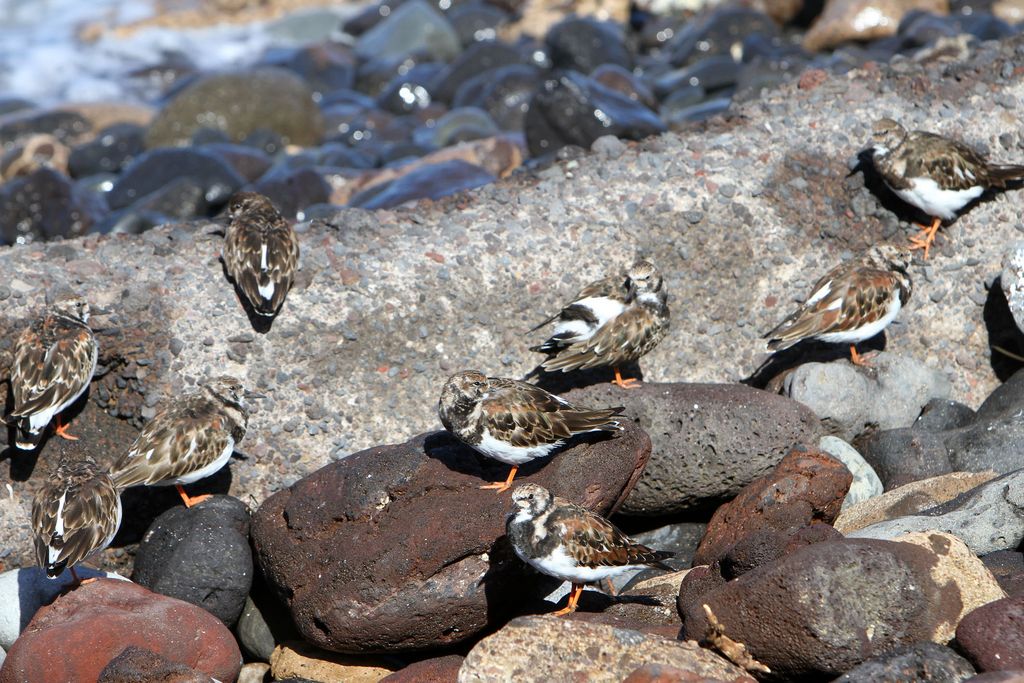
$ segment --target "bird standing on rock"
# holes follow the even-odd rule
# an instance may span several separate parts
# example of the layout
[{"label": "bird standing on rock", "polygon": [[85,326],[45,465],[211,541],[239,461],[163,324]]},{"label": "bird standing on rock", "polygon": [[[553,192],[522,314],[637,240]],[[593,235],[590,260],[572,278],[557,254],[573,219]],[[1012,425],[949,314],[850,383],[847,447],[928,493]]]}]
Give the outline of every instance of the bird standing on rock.
[{"label": "bird standing on rock", "polygon": [[905,201],[934,218],[931,226],[922,226],[922,232],[911,240],[912,249],[922,249],[926,260],[943,220],[953,220],[959,211],[990,189],[1006,189],[1010,181],[1024,179],[1024,165],[1007,165],[991,164],[978,152],[961,142],[925,131],[908,131],[893,119],[883,118],[874,124],[872,153],[874,165],[889,188]]},{"label": "bird standing on rock", "polygon": [[147,423],[128,452],[118,459],[112,469],[111,475],[118,490],[138,485],[174,485],[186,506],[191,507],[211,496],[189,497],[182,486],[215,474],[227,463],[237,443],[244,437],[250,412],[245,399],[260,396],[245,391],[237,378],[224,376],[206,382],[195,392],[176,398]]},{"label": "bird standing on rock", "polygon": [[21,450],[32,450],[37,447],[50,420],[57,416],[56,434],[65,439],[78,440],[67,432],[68,425],[61,423],[60,413],[73,404],[87,389],[97,364],[98,346],[95,336],[87,324],[90,312],[89,304],[82,297],[73,297],[57,302],[43,317],[32,322],[17,339],[11,371],[11,388],[14,406],[7,420],[18,427],[14,445]]},{"label": "bird standing on rock", "polygon": [[229,202],[230,224],[226,233],[223,257],[227,272],[256,314],[265,317],[273,317],[278,313],[293,283],[299,257],[299,242],[294,230],[275,208],[268,198],[254,192],[237,192]]},{"label": "bird standing on rock", "polygon": [[862,257],[837,266],[817,281],[804,303],[780,324],[765,335],[768,350],[775,351],[786,349],[806,339],[815,339],[832,343],[849,343],[852,363],[859,365],[868,365],[856,351],[856,344],[877,335],[893,321],[911,296],[912,282],[907,272],[912,258],[908,249],[889,245],[880,245],[869,249]]},{"label": "bird standing on rock", "polygon": [[575,435],[590,432],[621,432],[622,426],[614,417],[621,415],[622,408],[593,409],[577,407],[559,397],[531,384],[513,379],[488,377],[478,371],[466,371],[454,375],[444,384],[438,406],[439,416],[445,428],[460,440],[487,457],[512,465],[507,480],[480,487],[502,492],[510,488],[519,466],[535,459],[545,457]]},{"label": "bird standing on rock", "polygon": [[45,569],[48,578],[56,578],[69,567],[76,583],[80,582],[75,569],[76,564],[109,546],[120,526],[122,509],[119,494],[109,474],[100,468],[92,457],[87,456],[77,461],[61,462],[33,499],[31,518],[35,541],[35,551],[38,564]]},{"label": "bird standing on rock", "polygon": [[506,519],[506,532],[516,554],[526,563],[541,572],[572,584],[572,590],[566,607],[553,614],[560,615],[575,611],[584,585],[609,579],[622,573],[649,567],[672,570],[661,561],[674,555],[670,552],[653,550],[632,540],[605,519],[582,507],[555,495],[537,484],[525,484],[516,488],[512,495],[513,506]]},{"label": "bird standing on rock", "polygon": [[665,337],[670,325],[670,315],[662,276],[650,261],[640,260],[631,266],[624,276],[610,276],[585,286],[570,304],[535,327],[531,332],[557,320],[553,334],[542,344],[530,350],[549,355],[541,366],[548,371],[566,371],[605,366],[613,366],[615,374],[614,383],[623,388],[636,388],[636,378],[622,379],[620,366],[635,361],[653,349]]}]

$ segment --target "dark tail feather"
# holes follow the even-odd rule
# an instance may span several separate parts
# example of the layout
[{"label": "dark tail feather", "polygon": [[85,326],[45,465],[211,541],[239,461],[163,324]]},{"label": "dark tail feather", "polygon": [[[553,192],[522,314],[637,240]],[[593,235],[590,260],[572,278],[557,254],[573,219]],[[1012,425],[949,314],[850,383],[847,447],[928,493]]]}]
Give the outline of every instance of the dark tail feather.
[{"label": "dark tail feather", "polygon": [[67,560],[62,560],[55,563],[47,564],[45,568],[47,577],[49,579],[55,579],[61,575],[66,568],[68,563]]},{"label": "dark tail feather", "polygon": [[19,419],[17,418],[9,419],[11,423],[16,423],[15,447],[21,450],[31,451],[38,447],[45,430],[41,430],[34,434],[29,431],[29,417]]},{"label": "dark tail feather", "polygon": [[1003,184],[1008,181],[1019,180],[1024,180],[1024,166],[1020,165],[1000,165],[989,167],[989,175],[999,184]]},{"label": "dark tail feather", "polygon": [[532,333],[554,321],[562,313],[560,312],[549,317],[537,325],[530,329],[528,333]]},{"label": "dark tail feather", "polygon": [[650,555],[652,559],[648,564],[652,567],[668,571],[675,571],[675,569],[661,561],[673,557],[676,553],[668,551],[652,551]]}]

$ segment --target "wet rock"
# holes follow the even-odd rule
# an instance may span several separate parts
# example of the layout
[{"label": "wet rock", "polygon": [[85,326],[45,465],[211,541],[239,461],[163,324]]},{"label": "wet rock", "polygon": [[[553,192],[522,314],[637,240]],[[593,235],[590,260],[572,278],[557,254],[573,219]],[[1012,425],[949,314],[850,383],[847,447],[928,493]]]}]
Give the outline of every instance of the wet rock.
[{"label": "wet rock", "polygon": [[73,146],[81,137],[92,131],[92,126],[84,116],[76,112],[61,110],[45,110],[29,109],[6,114],[0,117],[0,147],[5,148],[23,141],[36,134],[49,134],[66,145]]},{"label": "wet rock", "polygon": [[545,37],[545,42],[553,68],[576,71],[586,75],[602,64],[613,64],[627,69],[632,68],[632,57],[626,45],[621,27],[614,23],[600,21],[586,17],[570,17],[552,27]]},{"label": "wet rock", "polygon": [[969,679],[976,674],[970,663],[951,649],[939,644],[927,642],[899,649],[891,653],[870,659],[855,667],[835,680],[835,683],[873,683],[883,681],[898,681],[908,683],[958,683]]},{"label": "wet rock", "polygon": [[[542,617],[522,617],[512,621],[496,633],[480,641],[467,655],[457,677],[460,683],[513,680],[527,682],[570,680],[589,675],[596,669],[602,671],[609,680],[621,680],[645,664],[658,664],[675,667],[697,677],[735,681],[754,681],[740,669],[726,660],[692,642],[685,642],[610,626],[573,620]],[[560,644],[557,650],[552,649],[553,642]]]},{"label": "wet rock", "polygon": [[998,551],[984,555],[981,559],[993,574],[1004,591],[1011,597],[1019,597],[1024,596],[1024,552],[1012,551]]},{"label": "wet rock", "polygon": [[754,35],[760,35],[768,37],[779,35],[779,30],[771,19],[760,12],[745,8],[721,8],[713,11],[700,20],[693,21],[683,26],[665,46],[671,64],[678,67],[688,65],[710,56],[731,54],[736,47],[740,46],[745,38]]},{"label": "wet rock", "polygon": [[787,377],[784,385],[786,395],[808,406],[821,418],[830,422],[835,428],[835,434],[849,441],[868,428],[888,430],[912,425],[924,406],[933,398],[947,398],[952,390],[951,383],[943,372],[929,368],[916,359],[884,352],[872,359],[873,370],[869,373],[862,370],[847,361],[830,363],[805,363]]},{"label": "wet rock", "polygon": [[[187,219],[206,215],[211,209],[206,200],[203,186],[191,177],[178,177],[149,194],[139,199],[131,205],[129,213],[139,216],[160,216],[153,225],[172,219]],[[119,223],[124,220],[124,211],[107,217],[101,225],[107,227],[116,219]],[[112,231],[140,232],[146,229],[121,230],[107,228]]]},{"label": "wet rock", "polygon": [[446,14],[462,45],[467,47],[479,42],[491,42],[497,36],[499,27],[508,22],[509,14],[488,2],[464,2],[452,8]]},{"label": "wet rock", "polygon": [[156,518],[139,544],[132,575],[133,581],[157,593],[182,600],[206,609],[230,627],[236,622],[242,610],[253,580],[253,560],[248,540],[249,512],[244,503],[232,497],[219,495],[191,508],[174,506]]},{"label": "wet rock", "polygon": [[1024,597],[1018,596],[994,601],[977,608],[963,618],[956,630],[957,643],[980,671],[999,671],[1024,670]]},{"label": "wet rock", "polygon": [[[53,581],[47,578],[44,570],[37,567],[26,567],[18,569],[12,569],[0,574],[0,644],[0,648],[9,649],[21,632],[28,624],[39,608],[52,602],[71,580],[70,573]],[[76,570],[82,579],[101,577],[123,580],[128,580],[116,574],[104,572],[85,566],[79,565]]]},{"label": "wet rock", "polygon": [[241,656],[233,637],[220,621],[202,609],[178,600],[158,595],[129,582],[102,579],[82,586],[40,609],[10,650],[0,675],[1,683],[16,683],[27,680],[45,682],[49,681],[96,680],[105,667],[127,647],[132,645],[150,650],[172,662],[180,663],[223,681],[235,680],[241,665]]},{"label": "wet rock", "polygon": [[269,172],[251,186],[252,190],[268,197],[285,218],[294,218],[307,207],[330,201],[331,191],[329,183],[313,168],[301,168],[294,170],[283,169]]},{"label": "wet rock", "polygon": [[315,681],[343,681],[355,683],[374,683],[389,675],[401,667],[401,662],[395,659],[378,657],[372,658],[340,655],[315,648],[299,641],[278,646],[270,657],[271,673],[275,680],[285,680],[297,678],[309,679]]},{"label": "wet rock", "polygon": [[732,101],[730,97],[718,97],[700,103],[670,111],[668,107],[662,107],[664,119],[671,129],[675,129],[685,124],[703,121],[725,112],[730,108]]},{"label": "wet rock", "polygon": [[1011,246],[1003,260],[1003,270],[1000,277],[1000,284],[1015,322],[1020,329],[1024,331],[1024,242],[1018,242]]},{"label": "wet rock", "polygon": [[109,127],[99,132],[94,139],[73,149],[68,160],[68,169],[71,177],[80,178],[100,173],[117,173],[136,157],[144,152],[145,148],[144,142],[145,128],[136,124],[120,123]]},{"label": "wet rock", "polygon": [[486,112],[476,107],[464,107],[451,110],[437,120],[432,129],[428,129],[428,142],[435,147],[444,147],[471,140],[493,137],[500,133],[499,128]]},{"label": "wet rock", "polygon": [[462,655],[448,655],[419,661],[409,665],[398,671],[382,679],[380,683],[456,683],[458,672],[464,660]]},{"label": "wet rock", "polygon": [[271,166],[273,162],[269,156],[261,151],[245,145],[229,143],[212,143],[203,146],[203,151],[214,153],[225,161],[246,180],[252,182],[261,177]]},{"label": "wet rock", "polygon": [[650,383],[625,393],[610,385],[597,385],[567,393],[568,398],[585,405],[624,405],[626,414],[647,432],[655,445],[651,459],[640,481],[623,506],[623,515],[654,516],[698,510],[708,510],[734,497],[748,484],[772,470],[795,445],[814,446],[822,435],[819,421],[808,409],[789,399],[740,385],[718,384]]},{"label": "wet rock", "polygon": [[426,54],[439,61],[450,62],[460,53],[461,45],[458,36],[447,19],[422,0],[408,0],[389,13],[386,19],[361,35],[355,45],[355,54],[363,60],[376,59],[384,60],[401,58],[414,52]]},{"label": "wet rock", "polygon": [[106,210],[100,199],[76,187],[63,175],[52,169],[43,167],[26,176],[13,179],[0,185],[0,245],[73,237],[84,234],[101,219]]},{"label": "wet rock", "polygon": [[[909,543],[857,539],[837,540],[808,545],[702,594],[699,600],[684,600],[685,580],[679,599],[686,638],[703,638],[708,625],[702,605],[707,603],[729,638],[743,643],[752,656],[772,669],[774,675],[786,678],[837,676],[862,662],[903,645],[948,640],[967,604],[965,583],[974,580],[978,573],[952,581],[942,554],[959,542],[952,537],[935,534],[939,551]],[[960,543],[960,553],[970,554]]]},{"label": "wet rock", "polygon": [[654,83],[655,94],[662,98],[682,88],[700,88],[702,93],[710,93],[736,85],[742,66],[729,55],[718,55],[706,58],[692,65],[671,71],[659,77]]},{"label": "wet rock", "polygon": [[830,524],[839,513],[840,507],[853,479],[850,473],[840,461],[824,453],[803,453],[794,451],[782,459],[773,471],[748,484],[733,500],[723,505],[716,511],[694,556],[694,564],[710,564],[722,558],[729,549],[744,537],[761,530],[782,530],[805,526],[817,521]]},{"label": "wet rock", "polygon": [[647,85],[634,75],[632,71],[616,64],[601,64],[590,73],[590,77],[603,85],[628,97],[633,100],[638,101],[653,109],[657,102],[654,94]]},{"label": "wet rock", "polygon": [[451,103],[461,85],[485,72],[507,66],[521,64],[523,60],[518,50],[508,44],[497,41],[481,41],[472,44],[451,63],[438,74],[430,89],[439,100]]},{"label": "wet rock", "polygon": [[453,100],[453,106],[478,106],[489,114],[503,131],[520,131],[524,129],[526,115],[540,79],[539,70],[533,66],[520,64],[503,67],[485,72],[463,84],[456,93]]},{"label": "wet rock", "polygon": [[432,89],[444,67],[442,63],[430,62],[418,64],[407,70],[400,70],[384,87],[376,99],[381,108],[395,114],[413,113],[428,109],[434,102],[435,96]]},{"label": "wet rock", "polygon": [[187,144],[200,128],[213,126],[227,135],[230,141],[241,142],[258,129],[270,130],[281,136],[285,144],[308,146],[320,142],[323,132],[323,122],[310,89],[297,75],[282,69],[265,67],[245,71],[208,75],[195,80],[175,95],[156,116],[146,136],[147,147],[152,148]]},{"label": "wet rock", "polygon": [[234,169],[218,156],[199,149],[156,149],[142,155],[127,167],[107,195],[107,202],[113,210],[128,206],[143,197],[159,190],[178,178],[186,178],[202,186],[205,200],[212,206],[224,204],[233,192],[239,189],[246,182]]},{"label": "wet rock", "polygon": [[853,481],[843,501],[842,508],[846,509],[855,504],[883,493],[883,486],[877,475],[871,467],[854,448],[844,441],[836,437],[829,435],[822,438],[819,442],[820,449],[843,463],[853,476]]},{"label": "wet rock", "polygon": [[901,19],[911,10],[921,10],[938,14],[947,14],[949,9],[948,0],[827,0],[823,11],[804,37],[802,46],[811,53],[830,48],[848,41],[869,41],[896,35]]},{"label": "wet rock", "polygon": [[577,72],[567,72],[557,77],[546,80],[531,101],[524,120],[527,142],[531,155],[538,156],[555,151],[567,145],[576,145],[588,149],[597,138],[609,134],[622,138],[637,139],[665,131],[665,125],[652,110]]},{"label": "wet rock", "polygon": [[350,199],[349,206],[371,209],[389,208],[401,205],[406,202],[424,198],[436,199],[459,192],[495,182],[495,176],[478,166],[459,160],[453,160],[421,167],[393,181],[374,186],[357,194]]},{"label": "wet rock", "polygon": [[[477,487],[507,473],[507,467],[481,458],[443,432],[420,435],[406,444],[378,447],[349,456],[314,473],[267,499],[253,517],[252,537],[259,561],[269,582],[286,601],[304,638],[320,647],[341,652],[385,652],[439,647],[465,641],[516,607],[537,579],[515,558],[503,535],[508,499]],[[618,438],[579,443],[561,451],[551,459],[523,469],[517,479],[536,482],[605,515],[620,502],[638,476],[650,454],[650,440],[639,428],[630,427]],[[346,548],[346,562],[322,563],[324,545]],[[480,523],[453,526],[444,520],[473,518]],[[493,588],[519,584],[516,593]]]},{"label": "wet rock", "polygon": [[288,70],[299,76],[306,85],[310,87],[316,96],[321,97],[327,93],[341,89],[351,89],[355,83],[356,64],[351,49],[333,42],[321,42],[300,47],[281,47],[273,48],[266,53],[261,60],[264,64]]},{"label": "wet rock", "polygon": [[880,522],[847,534],[849,537],[887,539],[911,532],[936,530],[954,534],[965,541],[976,555],[1017,548],[1024,540],[1024,469],[994,479],[947,502],[916,514]]},{"label": "wet rock", "polygon": [[210,679],[208,675],[186,665],[172,661],[144,647],[130,645],[108,663],[100,673],[98,683],[128,683],[136,681],[159,681],[163,683],[208,683]]},{"label": "wet rock", "polygon": [[963,493],[983,484],[996,476],[994,472],[989,471],[980,473],[956,472],[910,483],[896,488],[876,497],[842,510],[834,525],[842,533],[847,534],[879,522],[917,513],[953,499]]}]

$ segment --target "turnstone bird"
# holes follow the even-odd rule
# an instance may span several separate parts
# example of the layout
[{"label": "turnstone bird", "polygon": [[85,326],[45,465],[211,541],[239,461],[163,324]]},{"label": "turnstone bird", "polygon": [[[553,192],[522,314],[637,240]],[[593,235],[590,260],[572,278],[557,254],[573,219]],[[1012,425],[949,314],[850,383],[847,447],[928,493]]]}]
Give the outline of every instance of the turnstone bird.
[{"label": "turnstone bird", "polygon": [[541,572],[573,584],[567,606],[553,614],[560,615],[575,611],[584,585],[606,579],[625,572],[651,566],[667,570],[672,568],[660,562],[674,555],[670,552],[653,550],[633,541],[607,520],[574,503],[556,496],[537,484],[523,484],[512,493],[513,506],[506,518],[507,535],[517,555],[526,563]]},{"label": "turnstone bird", "polygon": [[73,297],[56,303],[43,317],[34,321],[22,332],[16,343],[11,371],[11,388],[13,396],[13,409],[7,419],[17,427],[15,444],[18,449],[31,450],[38,445],[45,429],[53,417],[57,416],[56,434],[70,440],[78,439],[67,432],[68,425],[62,424],[59,413],[75,402],[87,389],[97,364],[98,345],[95,336],[87,324],[90,311],[89,305],[83,298]]},{"label": "turnstone bird", "polygon": [[113,539],[120,525],[122,509],[119,494],[109,474],[98,466],[93,458],[86,456],[79,460],[61,463],[37,493],[33,501],[31,517],[35,540],[35,551],[38,564],[46,570],[47,578],[57,578],[65,568],[70,568],[75,581],[80,582],[73,566],[91,555],[107,547]]},{"label": "turnstone bird", "polygon": [[815,284],[811,294],[797,310],[764,336],[769,351],[783,350],[805,339],[815,339],[832,343],[849,343],[852,362],[859,365],[868,365],[856,351],[856,344],[875,336],[891,323],[911,296],[912,283],[907,271],[912,258],[908,249],[890,245],[881,245],[868,249],[862,257],[840,265],[830,271]]},{"label": "turnstone bird", "polygon": [[874,124],[872,153],[874,165],[888,186],[902,199],[934,218],[933,223],[911,240],[913,249],[923,249],[926,260],[942,221],[953,219],[961,209],[990,189],[1006,189],[1008,181],[1024,179],[1024,165],[992,165],[981,154],[961,142],[923,131],[909,132],[893,119],[883,118]]},{"label": "turnstone bird", "polygon": [[443,387],[438,406],[439,417],[445,428],[460,440],[486,456],[513,466],[506,481],[494,483],[480,487],[501,492],[509,489],[520,465],[535,459],[545,457],[575,435],[590,432],[619,432],[623,427],[613,418],[621,414],[622,408],[592,409],[573,406],[563,399],[531,384],[513,379],[488,377],[478,371],[465,371],[451,376]]},{"label": "turnstone bird", "polygon": [[245,392],[240,381],[233,377],[224,376],[206,382],[196,391],[175,399],[147,423],[129,451],[118,459],[112,469],[111,475],[118,490],[138,485],[175,485],[187,508],[207,499],[209,495],[189,497],[182,486],[212,475],[227,463],[236,444],[245,434],[249,413],[245,398],[259,396]]},{"label": "turnstone bird", "polygon": [[650,351],[663,339],[670,325],[670,317],[662,275],[650,261],[639,260],[630,267],[625,276],[611,276],[592,283],[583,288],[569,305],[535,327],[531,332],[557,320],[553,334],[542,344],[530,349],[550,356],[541,365],[546,371],[566,371],[606,366],[614,367],[616,385],[625,388],[635,388],[636,378],[622,379],[620,366],[637,360]]},{"label": "turnstone bird", "polygon": [[299,242],[294,230],[275,208],[268,198],[254,192],[237,192],[232,196],[229,205],[230,224],[226,233],[223,257],[227,272],[256,314],[271,318],[276,315],[292,285],[299,258]]}]

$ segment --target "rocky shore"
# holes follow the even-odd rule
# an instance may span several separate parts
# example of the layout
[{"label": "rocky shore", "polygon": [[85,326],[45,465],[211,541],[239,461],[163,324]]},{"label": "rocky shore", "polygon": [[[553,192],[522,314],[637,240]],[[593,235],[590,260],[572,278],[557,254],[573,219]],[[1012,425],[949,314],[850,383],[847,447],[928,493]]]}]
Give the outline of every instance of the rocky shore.
[{"label": "rocky shore", "polygon": [[[162,223],[138,234],[110,233],[0,247],[0,396],[6,403],[12,344],[23,323],[66,290],[89,294],[100,352],[96,378],[73,421],[80,441],[49,440],[38,454],[15,453],[1,434],[0,563],[0,645],[7,654],[0,681],[45,680],[439,680],[834,680],[1010,680],[1024,675],[1024,451],[1020,437],[1024,384],[1018,263],[1024,216],[1016,189],[980,203],[944,231],[928,262],[914,262],[915,295],[885,335],[871,368],[855,368],[833,348],[793,350],[769,361],[761,338],[829,267],[874,243],[907,239],[914,216],[879,194],[878,180],[858,164],[874,119],[889,115],[912,127],[952,134],[1008,163],[1024,160],[1022,39],[1009,37],[838,72],[815,69],[700,122],[637,141],[599,136],[588,149],[565,147],[549,164],[494,161],[522,141],[477,138],[467,148],[496,164],[487,185],[452,196],[383,208],[328,207],[298,222],[302,269],[278,319],[267,329],[254,329],[219,263],[223,223],[208,218]],[[577,444],[521,473],[616,521],[643,543],[675,552],[672,574],[642,574],[619,585],[620,596],[585,590],[578,613],[562,619],[545,616],[564,595],[557,582],[528,570],[512,553],[502,527],[508,497],[475,488],[500,470],[440,430],[437,395],[447,375],[470,366],[498,376],[527,377],[540,359],[527,332],[585,283],[640,256],[657,261],[671,298],[672,330],[640,363],[644,384],[628,392],[604,384],[610,372],[531,377],[580,403],[623,405],[631,424],[618,439]],[[194,508],[182,509],[172,489],[128,490],[121,533],[96,563],[115,574],[66,593],[34,568],[28,510],[40,484],[61,458],[88,454],[104,465],[119,456],[163,401],[225,371],[262,394],[229,466],[195,487],[218,495]],[[188,627],[206,634],[194,643],[179,640]],[[296,186],[282,180],[281,196],[296,196]],[[61,656],[38,668],[59,642]]]}]

